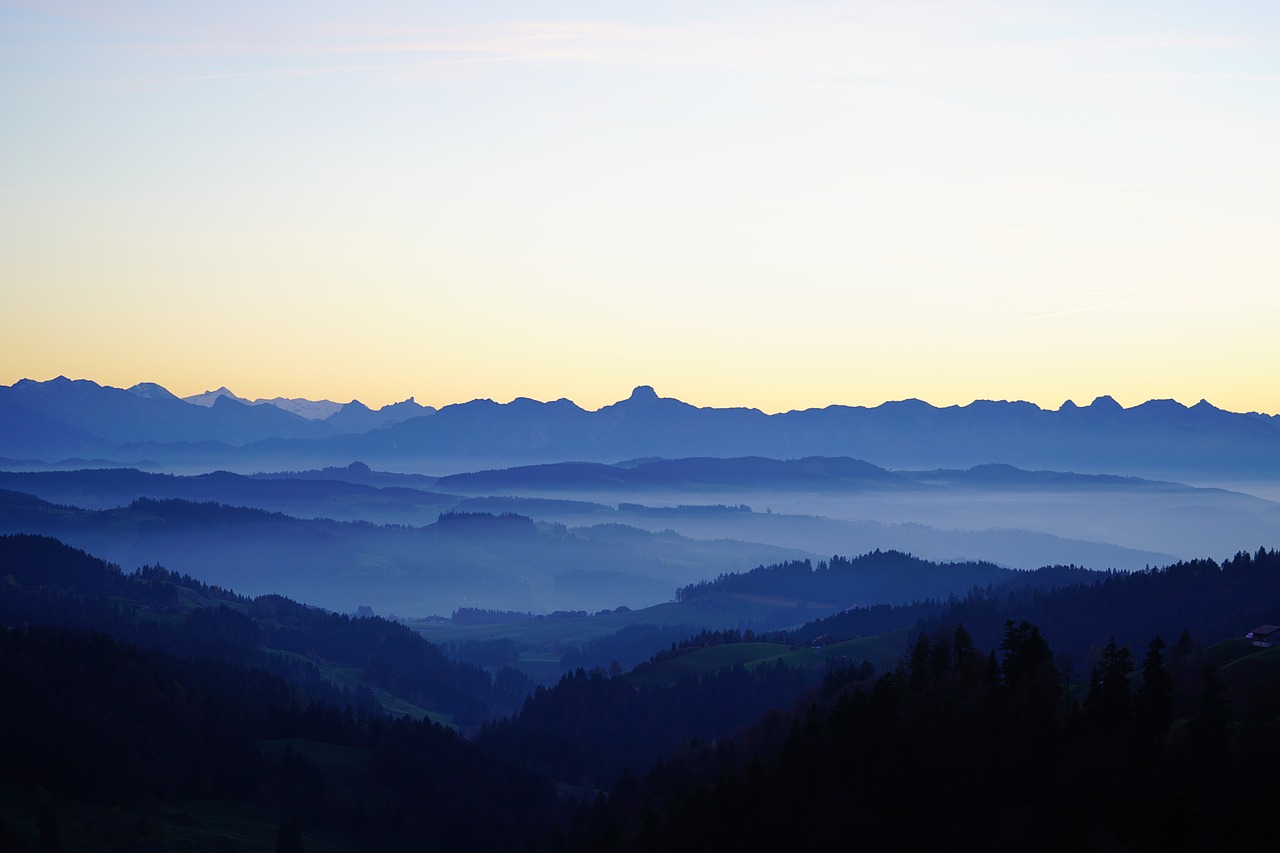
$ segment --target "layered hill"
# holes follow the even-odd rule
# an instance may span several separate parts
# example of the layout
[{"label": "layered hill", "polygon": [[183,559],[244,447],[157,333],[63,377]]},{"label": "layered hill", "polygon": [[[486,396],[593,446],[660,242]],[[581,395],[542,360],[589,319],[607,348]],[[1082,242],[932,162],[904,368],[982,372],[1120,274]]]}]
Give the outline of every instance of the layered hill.
[{"label": "layered hill", "polygon": [[[1131,570],[1243,541],[1268,541],[1280,533],[1280,506],[1242,494],[1133,479],[984,468],[967,471],[891,472],[857,460],[815,458],[781,461],[756,458],[663,460],[635,464],[565,463],[437,478],[376,472],[361,464],[318,471],[249,476],[224,472],[183,476],[118,469],[59,471],[0,471],[0,488],[31,494],[50,502],[95,510],[124,508],[138,498],[209,502],[281,512],[291,516],[421,526],[445,512],[513,513],[577,529],[630,530],[620,541],[644,531],[660,536],[672,531],[689,540],[751,542],[820,556],[881,548],[905,550],[934,560],[984,559],[1019,568],[1064,562]],[[664,574],[674,586],[698,579]],[[704,562],[696,554],[682,561],[695,568]],[[598,606],[637,602],[623,599]]]},{"label": "layered hill", "polygon": [[547,611],[642,606],[671,599],[677,586],[750,565],[810,556],[801,550],[730,540],[694,540],[672,532],[656,533],[614,524],[574,528],[536,523],[528,517],[507,513],[444,512],[429,524],[411,526],[296,518],[277,512],[214,503],[140,498],[122,507],[94,510],[54,504],[22,493],[0,490],[0,532],[46,534],[129,567],[156,563],[247,594],[278,592],[340,611],[351,611],[359,604],[402,615],[448,614],[460,607]]}]

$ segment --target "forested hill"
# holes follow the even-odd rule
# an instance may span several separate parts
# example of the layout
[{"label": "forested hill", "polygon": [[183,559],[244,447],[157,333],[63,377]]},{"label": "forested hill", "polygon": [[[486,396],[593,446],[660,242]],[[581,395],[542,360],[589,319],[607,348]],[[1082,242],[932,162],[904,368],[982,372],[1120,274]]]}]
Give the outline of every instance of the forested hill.
[{"label": "forested hill", "polygon": [[610,787],[623,772],[642,773],[684,741],[730,736],[773,708],[789,708],[819,678],[813,672],[779,662],[752,667],[724,666],[668,684],[651,685],[617,673],[612,678],[599,668],[589,673],[580,668],[551,688],[539,687],[525,702],[519,715],[483,726],[476,740],[480,747],[558,781],[593,787]]},{"label": "forested hill", "polygon": [[550,828],[557,815],[551,785],[486,754],[444,726],[364,713],[350,706],[311,700],[290,681],[262,670],[201,657],[189,658],[120,643],[104,635],[49,625],[22,629],[0,626],[0,681],[13,701],[0,702],[0,726],[8,733],[0,766],[0,850],[255,850],[288,849],[423,851],[515,851]]},{"label": "forested hill", "polygon": [[[792,598],[803,601],[833,603],[845,607],[891,601],[906,601],[940,597],[975,586],[999,585],[1029,574],[978,561],[936,563],[897,551],[876,550],[853,558],[835,556],[814,566],[809,560],[762,566],[744,573],[724,573],[715,579],[684,586],[677,591],[678,600],[689,600],[715,592]],[[1047,580],[1046,575],[1037,575],[1033,583],[1040,586]],[[1054,580],[1060,582],[1065,578],[1057,571]],[[1088,574],[1080,569],[1079,576]]]},{"label": "forested hill", "polygon": [[[800,842],[833,847],[854,836],[870,850],[927,849],[963,839],[964,846],[1017,849],[1226,850],[1214,840],[1257,843],[1267,832],[1265,802],[1280,789],[1265,776],[1280,753],[1274,734],[1280,688],[1280,659],[1237,639],[1280,602],[1280,553],[1265,550],[1238,554],[1221,564],[1206,559],[1130,575],[1053,566],[974,591],[968,598],[861,609],[807,625],[793,634],[787,661],[799,660],[817,635],[834,650],[849,645],[832,641],[915,624],[916,640],[900,664],[875,681],[866,663],[830,672],[810,712],[794,714],[765,686],[782,671],[777,657],[750,667],[711,668],[655,690],[641,666],[628,675],[578,672],[530,698],[516,718],[484,729],[481,744],[554,776],[599,782],[600,774],[638,765],[656,740],[684,731],[683,744],[645,776],[622,776],[606,799],[581,814],[565,849],[619,850],[782,849]],[[710,661],[759,658],[760,639],[728,632],[718,647],[709,636],[672,648],[671,655]],[[736,738],[695,725],[689,703],[724,708],[716,722],[736,721],[734,712],[762,700],[774,708]],[[805,564],[780,564],[723,583],[718,593],[753,575],[757,593],[787,589],[763,581],[817,574]],[[1025,619],[1043,618],[1045,631]]]},{"label": "forested hill", "polygon": [[439,649],[408,628],[378,617],[354,618],[303,605],[274,594],[250,599],[153,565],[129,573],[49,537],[26,535],[0,536],[0,624],[62,624],[102,632],[125,641],[187,655],[201,655],[266,668],[309,686],[315,696],[367,708],[376,703],[418,716],[427,711],[467,726],[515,707],[529,685],[514,671],[495,681],[481,668],[449,660]]},{"label": "forested hill", "polygon": [[[1051,567],[973,589],[968,597],[853,610],[782,637],[730,631],[692,636],[629,673],[577,670],[468,742],[443,726],[388,718],[388,703],[418,717],[426,705],[463,723],[499,706],[505,688],[476,668],[456,665],[404,627],[376,618],[350,619],[271,595],[250,599],[153,566],[129,573],[44,536],[0,536],[0,683],[22,702],[0,703],[0,725],[23,736],[4,748],[1,779],[14,803],[0,799],[0,845],[27,849],[205,849],[234,824],[245,848],[269,850],[268,834],[307,839],[307,849],[452,850],[775,850],[799,844],[834,848],[855,837],[862,849],[1222,850],[1269,847],[1273,768],[1280,759],[1280,657],[1241,640],[1210,645],[1267,622],[1280,604],[1280,552],[1264,549],[1128,575]],[[874,643],[830,640],[895,629],[903,644],[915,625],[908,652],[879,678],[858,655]],[[819,572],[802,564],[780,564],[755,576],[810,583]],[[603,787],[609,791],[570,823],[561,809]],[[821,583],[862,563],[856,558],[825,563]],[[519,519],[458,517],[452,524],[523,524]],[[909,571],[914,557],[867,554]],[[831,656],[808,647],[820,633]]]},{"label": "forested hill", "polygon": [[[980,648],[992,648],[1000,642],[1006,620],[1028,620],[1037,625],[1057,648],[1083,662],[1091,646],[1101,646],[1109,637],[1137,649],[1154,635],[1173,637],[1187,629],[1197,642],[1214,643],[1241,635],[1260,624],[1280,624],[1280,551],[1261,549],[1252,554],[1242,551],[1221,563],[1208,559],[1182,562],[1145,571],[1093,573],[1080,577],[1079,570],[1047,569],[1018,575],[998,587],[974,589],[963,599],[927,601],[900,607],[859,608],[806,624],[791,635],[799,643],[826,634],[839,639],[875,634],[908,624],[927,630],[936,625],[964,623]],[[1058,572],[1067,580],[1049,585],[1034,581],[1041,572]]]},{"label": "forested hill", "polygon": [[922,636],[904,665],[870,683],[851,670],[832,672],[806,713],[768,715],[738,738],[688,744],[643,777],[624,780],[592,809],[583,811],[562,850],[625,851],[775,851],[796,848],[889,851],[943,850],[1026,851],[1230,851],[1274,848],[1275,765],[1280,759],[1275,665],[1233,714],[1221,679],[1207,657],[1152,643],[1140,663],[1127,650],[1108,645],[1095,670],[1087,699],[1064,690],[1063,674],[1055,665],[1055,651],[1036,627],[1024,622],[1006,627],[997,655],[976,646],[962,626]]}]

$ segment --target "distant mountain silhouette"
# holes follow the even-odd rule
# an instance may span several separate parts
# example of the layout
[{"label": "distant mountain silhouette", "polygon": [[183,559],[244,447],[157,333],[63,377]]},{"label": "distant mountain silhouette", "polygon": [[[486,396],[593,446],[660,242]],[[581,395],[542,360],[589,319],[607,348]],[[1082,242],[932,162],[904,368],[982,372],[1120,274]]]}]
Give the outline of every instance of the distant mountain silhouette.
[{"label": "distant mountain silhouette", "polygon": [[247,405],[252,405],[252,401],[234,394],[225,385],[215,390],[181,398],[184,402],[211,408],[218,399],[226,397]]},{"label": "distant mountain silhouette", "polygon": [[[327,400],[311,400],[303,398],[288,398],[284,397],[249,399],[236,395],[225,386],[215,390],[180,398],[189,404],[211,407],[221,398],[228,398],[244,404],[254,406],[269,405],[310,420],[323,420],[333,415],[342,408],[342,404]],[[153,383],[144,383],[167,394],[167,390]],[[134,391],[143,386],[135,386],[129,390]]]},{"label": "distant mountain silhouette", "polygon": [[269,399],[260,398],[253,401],[252,405],[272,405],[311,420],[322,420],[328,418],[342,408],[342,404],[327,400],[314,401],[302,398],[292,398],[277,397]]},{"label": "distant mountain silhouette", "polygon": [[640,458],[747,457],[794,459],[812,456],[851,457],[894,469],[964,469],[993,462],[1026,469],[1126,474],[1178,480],[1202,478],[1272,478],[1280,476],[1280,417],[1222,411],[1203,401],[1189,408],[1171,400],[1154,400],[1126,409],[1106,395],[1083,407],[1068,402],[1054,412],[1026,402],[978,401],[965,406],[936,407],[914,398],[870,407],[833,406],[770,415],[748,408],[702,408],[659,395],[649,386],[639,386],[627,399],[591,412],[564,398],[543,403],[523,397],[504,404],[485,399],[447,406],[434,413],[410,400],[374,412],[354,401],[324,420],[307,420],[272,406],[245,406],[224,392],[208,408],[61,378],[43,383],[24,380],[0,391],[0,456],[47,458],[91,454],[126,462],[144,458],[173,466],[252,470],[343,466],[357,458],[384,470],[446,472],[566,461],[601,462]]},{"label": "distant mountain silhouette", "polygon": [[151,382],[143,382],[134,385],[127,389],[131,393],[137,396],[150,399],[181,399],[159,384]]},{"label": "distant mountain silhouette", "polygon": [[[541,403],[521,398],[504,405],[485,399],[445,407],[430,418],[409,420],[368,435],[343,437],[292,448],[327,460],[361,458],[385,468],[414,464],[462,469],[570,460],[601,462],[640,457],[763,457],[850,456],[891,468],[965,468],[988,463],[1004,463],[1028,469],[1134,474],[1174,479],[1202,476],[1275,476],[1280,473],[1280,422],[1269,416],[1225,412],[1203,402],[1189,408],[1172,401],[1154,401],[1124,410],[1110,398],[1100,398],[1089,406],[1048,411],[1026,402],[977,401],[967,406],[935,407],[916,399],[887,403],[872,408],[839,406],[767,415],[757,410],[700,408],[655,395],[644,385],[625,400],[591,413],[566,400]],[[287,449],[278,444],[258,449],[265,455]]]},{"label": "distant mountain silhouette", "polygon": [[[216,392],[206,405],[195,405],[177,398],[152,382],[128,390],[99,385],[93,381],[58,378],[45,382],[22,380],[12,386],[0,387],[0,424],[13,424],[0,447],[0,455],[18,455],[8,441],[11,434],[16,440],[33,432],[72,428],[79,432],[67,435],[65,447],[48,435],[38,441],[51,448],[45,455],[54,457],[104,453],[113,445],[153,442],[161,443],[215,441],[237,446],[271,437],[300,438],[333,435],[333,430],[322,422],[308,420],[273,406],[253,406],[229,393]],[[33,411],[38,416],[23,424]]]},{"label": "distant mountain silhouette", "polygon": [[11,458],[44,458],[54,460],[70,456],[90,456],[109,453],[115,443],[45,411],[27,406],[4,393],[10,389],[0,388],[0,452]]},{"label": "distant mountain silhouette", "polygon": [[435,408],[418,404],[411,398],[373,410],[356,400],[342,406],[325,418],[325,422],[341,433],[363,433],[413,418],[435,414]]}]

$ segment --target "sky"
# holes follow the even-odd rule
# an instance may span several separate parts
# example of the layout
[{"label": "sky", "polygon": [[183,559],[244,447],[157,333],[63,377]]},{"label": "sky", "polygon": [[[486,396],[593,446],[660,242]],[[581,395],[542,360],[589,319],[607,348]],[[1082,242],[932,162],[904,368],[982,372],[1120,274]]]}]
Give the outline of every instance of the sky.
[{"label": "sky", "polygon": [[1049,408],[1109,393],[1126,406],[1161,397],[1243,411],[1280,412],[1280,3],[1203,0],[775,3],[733,2],[193,2],[82,0],[0,3],[0,384],[65,375],[122,387],[153,380],[184,396],[225,385],[241,396],[445,404],[477,398],[569,398],[590,409],[622,399],[639,383],[699,405],[783,410],[917,397],[938,405],[1021,398]]}]

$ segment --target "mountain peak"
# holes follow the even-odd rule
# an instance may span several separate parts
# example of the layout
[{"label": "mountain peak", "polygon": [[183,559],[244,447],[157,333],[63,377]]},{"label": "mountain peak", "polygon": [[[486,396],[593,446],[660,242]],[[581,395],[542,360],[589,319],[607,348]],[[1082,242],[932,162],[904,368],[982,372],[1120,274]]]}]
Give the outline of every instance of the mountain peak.
[{"label": "mountain peak", "polygon": [[12,387],[17,388],[29,388],[45,386],[63,386],[75,383],[64,375],[60,375],[52,379],[45,381],[41,381],[28,378],[24,378],[15,383]]},{"label": "mountain peak", "polygon": [[243,407],[248,408],[253,406],[254,404],[233,394],[225,394],[212,397],[210,403],[206,404],[208,408],[215,408],[224,411],[229,407]]},{"label": "mountain peak", "polygon": [[253,405],[270,405],[283,410],[310,420],[321,420],[328,417],[338,411],[343,405],[329,400],[311,400],[303,398],[287,398],[279,396],[271,399],[259,398],[249,403]]},{"label": "mountain peak", "polygon": [[140,382],[125,390],[137,396],[148,399],[179,399],[172,393],[158,383],[148,382]]},{"label": "mountain peak", "polygon": [[651,401],[658,400],[659,398],[654,388],[649,385],[641,385],[634,388],[628,400],[632,402]]},{"label": "mountain peak", "polygon": [[248,400],[239,397],[229,390],[225,385],[214,391],[207,391],[203,393],[181,398],[186,402],[206,407],[212,407],[219,398],[226,397],[246,405],[251,404]]},{"label": "mountain peak", "polygon": [[1090,405],[1090,408],[1102,411],[1118,411],[1123,408],[1114,398],[1108,395],[1103,395],[1094,399]]}]

